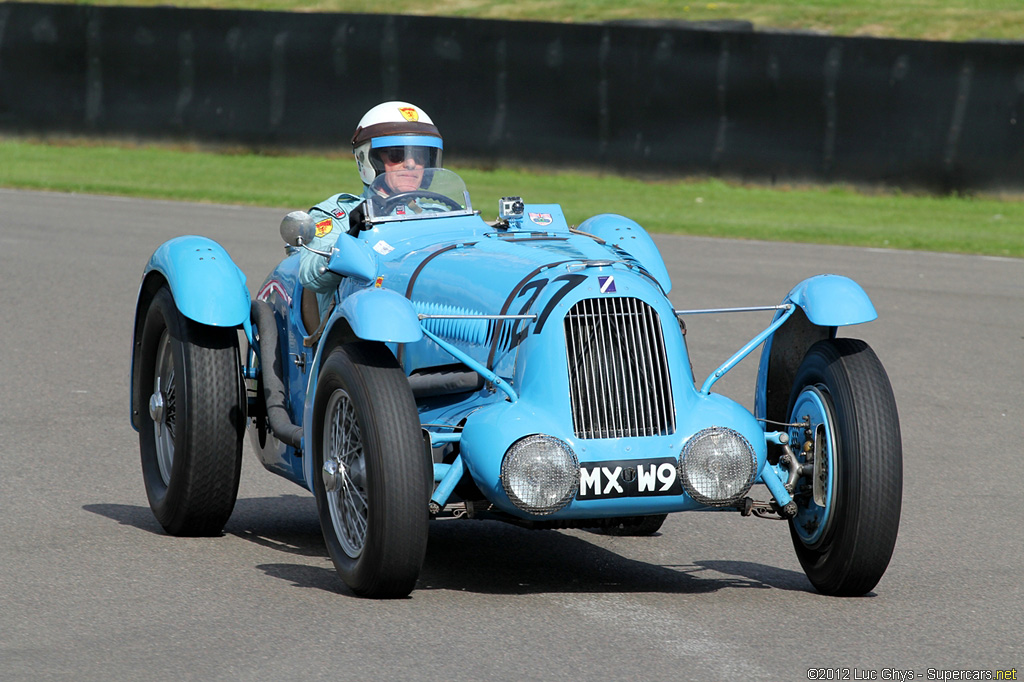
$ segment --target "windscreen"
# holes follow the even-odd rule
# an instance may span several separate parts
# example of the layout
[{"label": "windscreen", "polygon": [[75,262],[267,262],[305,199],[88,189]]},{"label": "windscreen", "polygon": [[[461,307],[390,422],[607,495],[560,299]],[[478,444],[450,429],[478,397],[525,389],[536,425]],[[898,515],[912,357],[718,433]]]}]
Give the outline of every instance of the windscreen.
[{"label": "windscreen", "polygon": [[472,209],[465,183],[457,174],[450,170],[437,168],[412,168],[383,173],[377,176],[370,186],[371,197],[368,203],[368,217],[381,223],[382,219],[399,220],[471,213]]}]

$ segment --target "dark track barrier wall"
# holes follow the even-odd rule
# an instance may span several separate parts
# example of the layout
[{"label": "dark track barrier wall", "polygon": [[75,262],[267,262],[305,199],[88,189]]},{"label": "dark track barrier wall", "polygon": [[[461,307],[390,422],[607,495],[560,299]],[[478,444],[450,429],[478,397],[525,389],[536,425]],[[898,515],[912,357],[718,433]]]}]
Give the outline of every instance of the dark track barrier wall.
[{"label": "dark track barrier wall", "polygon": [[406,99],[426,108],[444,133],[448,157],[485,163],[528,162],[660,175],[713,174],[762,180],[846,181],[949,190],[1024,189],[1024,43],[945,43],[627,25],[572,25],[384,15],[320,14],[0,3],[0,132],[120,136],[264,146],[347,148],[355,124],[368,107],[388,99]]}]

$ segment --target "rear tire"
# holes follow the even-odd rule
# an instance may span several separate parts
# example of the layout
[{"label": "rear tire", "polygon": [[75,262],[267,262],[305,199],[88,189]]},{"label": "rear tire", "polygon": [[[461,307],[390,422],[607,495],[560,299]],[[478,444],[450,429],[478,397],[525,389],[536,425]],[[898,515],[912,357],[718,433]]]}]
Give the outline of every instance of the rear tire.
[{"label": "rear tire", "polygon": [[797,514],[790,522],[791,535],[799,561],[812,584],[823,594],[839,596],[860,596],[872,590],[884,574],[892,555],[898,532],[902,494],[902,451],[898,412],[888,377],[878,358],[866,343],[851,338],[819,341],[809,349],[796,375],[787,412],[790,423],[810,421],[810,427],[790,427],[790,439],[802,463],[808,459],[800,445],[808,441],[820,443],[819,491],[815,500],[813,476],[801,478],[796,494]]},{"label": "rear tire", "polygon": [[374,598],[406,597],[414,588],[425,557],[428,534],[428,498],[432,473],[428,466],[418,414],[406,376],[387,347],[380,343],[358,342],[336,347],[325,359],[317,383],[313,412],[314,491],[324,538],[338,574],[356,595]]},{"label": "rear tire", "polygon": [[245,398],[239,362],[237,330],[202,325],[184,317],[177,308],[170,290],[165,286],[159,289],[146,313],[139,350],[141,407],[139,436],[142,469],[149,505],[160,524],[169,534],[179,536],[206,536],[219,534],[233,511],[239,483],[245,418]]}]

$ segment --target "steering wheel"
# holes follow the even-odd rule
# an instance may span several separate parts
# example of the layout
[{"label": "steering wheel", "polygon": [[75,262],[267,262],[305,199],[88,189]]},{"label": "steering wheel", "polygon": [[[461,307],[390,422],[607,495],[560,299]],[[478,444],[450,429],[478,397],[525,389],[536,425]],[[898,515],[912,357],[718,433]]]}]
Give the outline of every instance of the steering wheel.
[{"label": "steering wheel", "polygon": [[408,203],[410,199],[423,198],[435,201],[442,204],[454,211],[462,210],[464,208],[453,199],[443,194],[427,190],[419,189],[410,191],[400,192],[381,199],[380,201],[383,205],[382,214],[390,214],[397,204],[402,203]]}]

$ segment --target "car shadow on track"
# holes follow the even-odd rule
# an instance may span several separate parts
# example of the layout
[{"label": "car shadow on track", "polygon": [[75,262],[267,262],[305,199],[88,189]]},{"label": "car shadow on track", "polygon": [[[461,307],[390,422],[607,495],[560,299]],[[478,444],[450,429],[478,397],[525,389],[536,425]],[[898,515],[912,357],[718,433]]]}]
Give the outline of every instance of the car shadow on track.
[{"label": "car shadow on track", "polygon": [[[239,498],[222,535],[232,535],[266,547],[302,556],[327,556],[326,548],[317,519],[315,503],[311,496],[293,495],[282,495],[275,497],[251,498]],[[91,504],[82,506],[84,510],[112,519],[123,525],[130,526],[158,535],[166,535],[148,507],[120,504]]]},{"label": "car shadow on track", "polygon": [[609,538],[614,550],[588,540],[585,533],[527,530],[499,522],[475,521],[471,522],[436,522],[432,524],[426,559],[416,590],[450,590],[494,594],[573,593],[623,593],[640,592],[698,594],[727,589],[781,589],[807,592],[813,589],[802,573],[747,562],[705,561],[688,564],[661,564],[630,557],[639,554],[649,556],[647,549],[657,538]]},{"label": "car shadow on track", "polygon": [[130,526],[156,534],[164,534],[163,530],[148,507],[122,504],[89,504],[82,507],[86,511],[114,520],[122,525]]},{"label": "car shadow on track", "polygon": [[[282,495],[274,497],[252,498],[239,498],[236,502],[232,514],[222,534],[239,536],[269,546],[305,555],[326,553],[317,520],[315,503],[311,496],[293,495]],[[90,504],[82,506],[84,510],[116,521],[122,525],[130,526],[159,535],[166,535],[148,506],[121,504]],[[307,537],[319,542],[322,552],[317,552],[315,548],[309,553],[304,547]],[[286,542],[292,534],[296,536],[297,543]]]},{"label": "car shadow on track", "polygon": [[[327,564],[323,567],[294,563],[263,564],[256,567],[268,576],[291,582],[294,586],[319,589],[342,594],[350,594],[331,565],[317,517],[315,502],[311,496],[295,495],[282,495],[275,497],[251,498],[239,498],[221,537],[236,537],[275,551],[302,557],[321,559]],[[167,535],[155,518],[149,507],[123,504],[92,504],[83,506],[84,510],[152,534],[174,539]]]},{"label": "car shadow on track", "polygon": [[304,557],[327,557],[327,551],[320,528],[314,499],[308,495],[282,495],[277,497],[238,499],[234,512],[225,528],[225,533],[247,540],[261,546]]},{"label": "car shadow on track", "polygon": [[[530,530],[495,521],[432,521],[427,553],[416,589],[464,591],[487,594],[588,593],[630,593],[703,594],[725,589],[775,589],[814,592],[803,573],[751,562],[704,560],[681,564],[663,564],[632,557],[651,557],[650,544],[660,542],[657,537],[613,538],[572,531]],[[299,587],[319,589],[343,595],[351,595],[330,565],[311,496],[283,495],[276,497],[239,499],[224,533],[276,551],[308,558],[323,558],[328,565],[314,566],[303,563],[265,563],[256,567],[267,575]],[[148,507],[95,503],[83,509],[154,534],[164,534]]]}]

